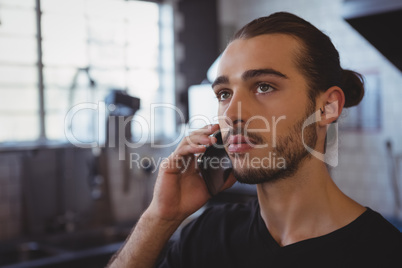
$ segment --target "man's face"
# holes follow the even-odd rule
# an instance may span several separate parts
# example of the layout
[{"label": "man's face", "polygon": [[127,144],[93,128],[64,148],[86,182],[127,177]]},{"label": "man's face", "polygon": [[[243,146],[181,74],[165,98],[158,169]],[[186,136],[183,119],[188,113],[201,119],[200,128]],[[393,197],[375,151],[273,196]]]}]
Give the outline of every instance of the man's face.
[{"label": "man's face", "polygon": [[[276,34],[258,36],[248,39],[239,39],[232,42],[223,53],[218,70],[218,76],[213,85],[213,89],[219,100],[219,122],[225,144],[226,149],[233,163],[235,176],[240,182],[251,183],[258,183],[271,181],[293,175],[298,168],[300,163],[309,156],[303,145],[301,137],[302,125],[305,119],[314,112],[315,108],[314,100],[309,100],[307,82],[298,69],[296,63],[296,56],[301,47],[298,41],[290,35]],[[304,130],[305,141],[310,147],[314,147],[317,139],[315,127],[314,125]]]}]

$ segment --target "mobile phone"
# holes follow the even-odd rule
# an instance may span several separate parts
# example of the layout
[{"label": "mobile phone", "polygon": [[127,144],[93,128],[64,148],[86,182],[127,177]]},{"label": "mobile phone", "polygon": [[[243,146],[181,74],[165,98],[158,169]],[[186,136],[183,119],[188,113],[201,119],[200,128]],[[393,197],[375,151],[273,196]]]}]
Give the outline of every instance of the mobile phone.
[{"label": "mobile phone", "polygon": [[209,146],[204,153],[199,156],[197,160],[198,167],[203,178],[206,184],[209,193],[213,196],[217,194],[225,182],[228,178],[232,171],[232,164],[230,159],[225,150],[223,145],[222,136],[220,130],[213,135],[217,139],[216,143]]}]

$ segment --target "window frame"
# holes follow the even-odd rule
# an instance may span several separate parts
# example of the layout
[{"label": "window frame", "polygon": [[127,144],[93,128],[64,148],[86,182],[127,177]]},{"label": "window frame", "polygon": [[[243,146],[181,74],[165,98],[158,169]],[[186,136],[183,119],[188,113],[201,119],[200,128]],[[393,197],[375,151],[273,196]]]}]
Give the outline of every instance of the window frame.
[{"label": "window frame", "polygon": [[[33,65],[37,73],[37,82],[36,86],[38,99],[38,108],[37,112],[38,124],[38,135],[36,139],[18,140],[7,140],[0,141],[0,149],[6,149],[12,147],[29,147],[35,144],[39,146],[43,145],[66,144],[71,143],[67,140],[50,140],[47,134],[46,113],[47,115],[46,106],[46,102],[44,72],[43,45],[42,32],[43,34],[42,19],[42,13],[41,0],[33,0],[35,16],[35,22],[36,34],[34,38],[37,46],[36,50],[37,52],[37,63]],[[161,65],[163,50],[166,48],[160,43],[158,47],[159,59],[158,58],[159,64],[157,73],[161,82],[166,74],[166,68]],[[159,12],[158,27],[159,25],[159,37],[163,34],[160,32],[163,30],[164,26],[161,20],[161,12]],[[145,1],[158,4],[159,11],[167,4],[162,1]],[[175,100],[174,91],[174,80],[173,83],[173,95],[169,98],[174,101]],[[174,41],[173,39],[172,50],[173,48],[172,54],[174,57]],[[172,69],[173,68],[172,72],[175,73],[175,67],[173,63]],[[177,126],[173,126],[174,132]],[[165,89],[162,94],[166,95]]]}]

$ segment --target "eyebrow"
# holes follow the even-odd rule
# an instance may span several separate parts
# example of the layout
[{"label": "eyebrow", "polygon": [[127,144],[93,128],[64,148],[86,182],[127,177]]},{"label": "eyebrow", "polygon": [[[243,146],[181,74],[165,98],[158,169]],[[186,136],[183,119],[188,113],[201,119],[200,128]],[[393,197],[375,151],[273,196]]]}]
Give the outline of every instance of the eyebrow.
[{"label": "eyebrow", "polygon": [[[264,75],[270,75],[275,76],[281,78],[288,79],[288,77],[284,74],[276,70],[269,68],[267,69],[253,69],[245,71],[242,75],[242,80],[245,81],[249,80],[249,79]],[[228,76],[220,76],[215,79],[215,80],[212,85],[212,89],[213,88],[218,85],[224,84],[228,84],[229,80]]]}]

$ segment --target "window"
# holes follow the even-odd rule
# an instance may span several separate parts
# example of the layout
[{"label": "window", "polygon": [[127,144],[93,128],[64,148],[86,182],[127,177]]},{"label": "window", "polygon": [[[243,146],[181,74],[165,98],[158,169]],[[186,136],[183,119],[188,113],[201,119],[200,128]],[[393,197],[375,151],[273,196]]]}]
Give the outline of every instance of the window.
[{"label": "window", "polygon": [[39,138],[39,105],[37,65],[37,53],[35,5],[34,0],[0,0],[0,7],[0,100],[0,141],[13,140],[32,140]]},{"label": "window", "polygon": [[[0,126],[7,132],[0,132],[0,141],[34,140],[40,137],[40,120],[43,120],[46,138],[52,140],[65,140],[65,118],[71,108],[84,103],[98,104],[103,101],[111,89],[126,90],[128,94],[141,99],[141,109],[136,113],[136,117],[142,118],[147,122],[151,122],[151,104],[161,102],[173,103],[174,94],[173,83],[173,34],[172,11],[170,7],[142,1],[104,0],[40,0],[42,14],[41,21],[43,76],[44,118],[40,117],[38,76],[35,1],[19,0],[0,0],[1,5],[0,10],[0,49],[9,53],[2,53],[0,59],[0,88],[8,99],[1,98],[1,108]],[[70,128],[76,139],[83,142],[89,142],[98,136],[98,112],[90,109],[82,109],[75,113]],[[155,118],[167,126],[153,130],[158,137],[172,135],[175,123],[173,111],[158,111]],[[142,126],[141,135],[149,135],[152,129]],[[7,28],[8,23],[13,25]]]}]

